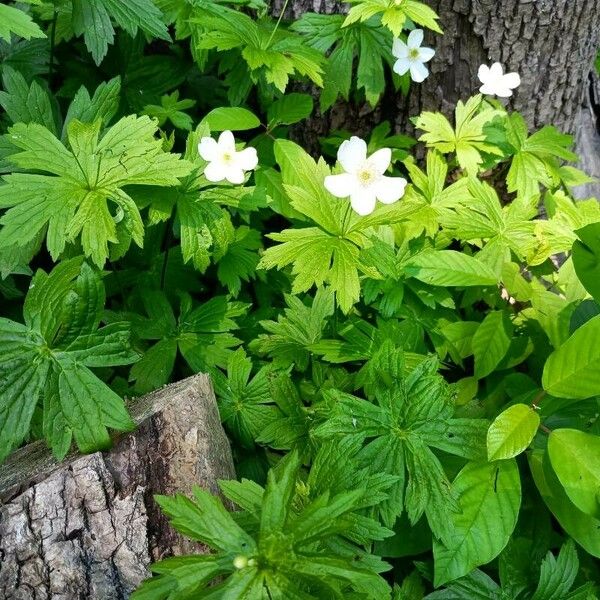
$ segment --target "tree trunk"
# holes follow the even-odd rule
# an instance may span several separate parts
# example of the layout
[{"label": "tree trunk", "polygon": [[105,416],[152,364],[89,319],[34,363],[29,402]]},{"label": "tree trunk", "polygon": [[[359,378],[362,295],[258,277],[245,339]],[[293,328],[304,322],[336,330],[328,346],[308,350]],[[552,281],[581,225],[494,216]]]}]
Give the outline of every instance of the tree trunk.
[{"label": "tree trunk", "polygon": [[197,375],[136,400],[129,410],[139,426],[135,433],[119,438],[111,452],[84,456],[73,454],[62,463],[55,461],[42,443],[34,443],[14,453],[0,469],[0,600],[125,600],[148,574],[149,563],[164,556],[207,551],[177,535],[161,514],[153,498],[154,494],[191,493],[194,484],[217,492],[217,479],[234,478],[234,471],[229,444],[221,425],[212,386],[207,376]]},{"label": "tree trunk", "polygon": [[[366,133],[381,120],[390,120],[399,132],[411,132],[410,118],[425,110],[441,110],[447,114],[452,112],[457,100],[471,96],[479,87],[477,71],[480,64],[500,61],[508,70],[520,72],[522,84],[509,103],[511,107],[523,113],[532,128],[552,124],[563,131],[576,134],[583,165],[595,167],[600,139],[598,135],[598,106],[590,102],[590,75],[600,42],[600,0],[423,0],[439,14],[444,36],[428,32],[425,42],[437,51],[431,63],[431,75],[424,83],[412,85],[407,97],[388,93],[377,107],[354,107],[341,103],[324,115],[319,115],[298,133],[300,140],[313,149],[318,137],[335,128],[345,128],[360,135]],[[297,18],[306,11],[341,12],[347,6],[337,0],[289,0],[286,16]],[[273,11],[278,16],[285,0],[274,0]]]}]

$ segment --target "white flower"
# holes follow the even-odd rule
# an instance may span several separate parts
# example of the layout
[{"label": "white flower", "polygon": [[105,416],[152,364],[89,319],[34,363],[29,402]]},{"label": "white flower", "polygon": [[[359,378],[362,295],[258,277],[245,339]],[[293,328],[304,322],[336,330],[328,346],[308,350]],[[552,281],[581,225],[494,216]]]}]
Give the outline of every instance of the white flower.
[{"label": "white flower", "polygon": [[424,64],[432,59],[435,54],[433,49],[425,47],[421,47],[424,35],[423,30],[415,29],[409,35],[406,43],[397,38],[393,41],[392,54],[398,59],[394,64],[393,69],[398,75],[403,75],[410,70],[411,79],[416,82],[421,82],[425,80],[429,74],[429,70]]},{"label": "white flower", "polygon": [[236,151],[235,140],[231,131],[226,130],[221,133],[217,142],[211,137],[203,137],[198,145],[198,151],[201,157],[209,163],[204,170],[205,177],[212,182],[218,182],[225,179],[234,184],[243,184],[245,177],[245,171],[254,169],[258,163],[256,148],[249,147],[241,151]]},{"label": "white flower", "polygon": [[481,93],[489,95],[495,95],[499,97],[506,98],[512,96],[513,90],[519,86],[521,82],[519,74],[514,72],[504,74],[503,66],[497,62],[490,67],[484,64],[479,67],[478,76],[483,85],[479,88]]},{"label": "white flower", "polygon": [[350,140],[344,141],[338,151],[337,158],[345,172],[341,174],[327,176],[324,182],[325,188],[333,195],[340,198],[351,197],[351,207],[361,216],[372,213],[378,200],[385,204],[392,204],[401,198],[404,194],[407,181],[400,177],[388,177],[384,175],[391,162],[391,150],[387,148],[380,149],[367,158],[367,145],[365,141],[353,135]]}]

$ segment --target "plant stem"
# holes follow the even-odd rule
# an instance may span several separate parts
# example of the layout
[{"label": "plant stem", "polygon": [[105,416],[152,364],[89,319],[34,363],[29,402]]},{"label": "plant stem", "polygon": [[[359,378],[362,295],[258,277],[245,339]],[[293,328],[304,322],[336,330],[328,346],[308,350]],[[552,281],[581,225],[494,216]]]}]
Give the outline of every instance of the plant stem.
[{"label": "plant stem", "polygon": [[51,86],[54,68],[54,56],[55,48],[56,28],[58,13],[55,8],[51,24],[50,43],[50,51],[48,71],[48,87],[50,90]]},{"label": "plant stem", "polygon": [[284,14],[287,8],[287,7],[289,0],[285,0],[284,4],[280,13],[279,17],[273,30],[267,42],[266,47],[268,48],[275,34],[278,29]]},{"label": "plant stem", "polygon": [[160,285],[160,289],[164,291],[168,262],[170,246],[172,239],[173,215],[167,220],[165,236],[163,242],[163,250],[164,254],[162,268],[161,267]]}]

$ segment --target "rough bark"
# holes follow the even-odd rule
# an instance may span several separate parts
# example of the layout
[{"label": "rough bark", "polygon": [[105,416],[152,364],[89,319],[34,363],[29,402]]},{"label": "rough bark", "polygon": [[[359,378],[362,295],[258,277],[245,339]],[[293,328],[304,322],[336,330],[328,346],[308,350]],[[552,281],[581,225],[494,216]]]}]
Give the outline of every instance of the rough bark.
[{"label": "rough bark", "polygon": [[[431,63],[431,76],[422,84],[412,86],[408,96],[387,95],[375,109],[366,105],[355,107],[340,103],[325,115],[319,115],[296,133],[299,140],[310,148],[318,149],[317,138],[332,129],[343,127],[357,134],[366,134],[378,121],[389,119],[400,132],[411,132],[410,118],[425,110],[441,110],[450,114],[458,99],[468,97],[479,88],[477,70],[480,64],[498,61],[521,74],[522,84],[510,102],[511,107],[522,112],[532,127],[552,124],[566,132],[577,133],[579,151],[584,157],[582,165],[594,163],[596,149],[600,144],[596,119],[583,109],[586,105],[593,60],[600,44],[600,0],[425,0],[439,14],[444,36],[428,33],[425,42],[436,48],[436,55]],[[333,13],[345,10],[343,3],[336,0],[289,0],[286,15],[296,17],[308,11]],[[278,15],[285,0],[274,0],[273,13]],[[598,188],[589,187],[586,191],[598,193]]]},{"label": "rough bark", "polygon": [[126,598],[148,574],[148,563],[167,555],[206,551],[175,533],[160,513],[153,499],[153,494],[191,493],[194,484],[217,492],[217,480],[235,477],[230,448],[221,425],[211,383],[206,375],[198,375],[138,399],[131,407],[132,416],[140,425],[134,433],[120,438],[109,453],[84,456],[72,454],[60,465],[41,444],[35,443],[14,453],[0,470],[0,574],[0,600],[120,600]]}]

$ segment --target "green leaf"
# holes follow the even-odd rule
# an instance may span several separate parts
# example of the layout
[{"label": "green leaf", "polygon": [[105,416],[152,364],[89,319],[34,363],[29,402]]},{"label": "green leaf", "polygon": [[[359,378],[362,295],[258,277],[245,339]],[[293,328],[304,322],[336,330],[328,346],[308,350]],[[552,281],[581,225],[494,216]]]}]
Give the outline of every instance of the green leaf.
[{"label": "green leaf", "polygon": [[267,115],[268,126],[272,129],[278,125],[290,125],[309,117],[313,109],[313,97],[307,94],[291,93],[272,103],[268,108]]},{"label": "green leaf", "polygon": [[207,124],[211,131],[219,131],[228,130],[237,131],[253,129],[260,126],[260,120],[249,110],[239,107],[219,107],[212,110],[203,118],[203,122]]},{"label": "green leaf", "polygon": [[522,404],[515,404],[502,412],[494,421],[488,430],[487,439],[488,461],[501,460],[515,457],[524,451],[534,438],[540,423],[540,417],[532,407]]},{"label": "green leaf", "polygon": [[473,337],[472,346],[475,359],[475,376],[480,379],[485,377],[492,373],[501,362],[509,350],[511,344],[514,328],[508,314],[503,311],[493,311],[488,314],[478,328]]},{"label": "green leaf", "polygon": [[467,574],[477,566],[486,564],[498,556],[508,542],[516,524],[521,500],[521,487],[518,467],[513,458],[505,461],[489,463],[469,463],[458,474],[452,485],[453,490],[457,495],[461,512],[451,516],[455,532],[450,543],[444,543],[434,540],[434,570],[436,587]]},{"label": "green leaf", "polygon": [[418,254],[407,261],[405,268],[405,273],[431,285],[442,286],[457,286],[461,287],[487,285],[493,285],[497,283],[497,277],[489,267],[475,258],[453,250],[430,250]]},{"label": "green leaf", "polygon": [[484,130],[485,125],[500,113],[483,102],[483,98],[480,94],[471,98],[465,103],[458,101],[455,111],[455,118],[456,128],[454,129],[448,120],[441,113],[423,112],[415,121],[415,127],[426,131],[418,140],[425,142],[427,146],[435,148],[443,154],[455,152],[459,164],[470,175],[476,175],[483,160],[482,153],[501,155],[502,151],[495,145],[487,141],[487,136]]},{"label": "green leaf", "polygon": [[600,518],[600,437],[573,429],[556,429],[550,435],[548,441],[548,453],[552,467],[569,498],[578,509],[596,519]]},{"label": "green leaf", "polygon": [[110,447],[110,439],[107,428],[128,431],[134,426],[120,397],[87,368],[130,364],[139,358],[129,345],[129,324],[116,322],[98,329],[105,303],[104,289],[99,275],[78,257],[61,263],[49,275],[39,270],[34,277],[23,308],[25,326],[0,317],[0,439],[2,443],[0,457],[4,458],[12,448],[22,442],[29,431],[33,413],[43,398],[43,415],[41,428],[55,455],[60,459],[68,452],[72,434],[82,452],[89,452]]},{"label": "green leaf", "polygon": [[21,150],[10,156],[11,160],[21,169],[35,171],[35,173],[15,173],[5,177],[6,185],[0,186],[0,207],[8,209],[0,219],[0,249],[14,244],[22,247],[47,227],[46,243],[52,257],[57,259],[68,243],[80,238],[85,254],[101,268],[108,258],[110,245],[133,241],[140,247],[143,243],[144,227],[139,210],[132,198],[124,191],[123,186],[143,184],[161,186],[177,185],[180,177],[189,173],[191,165],[176,155],[163,153],[161,141],[153,137],[157,127],[150,118],[131,115],[121,119],[100,137],[101,120],[89,125],[73,119],[68,126],[68,149],[47,129],[35,123],[14,125],[10,130],[11,142]]},{"label": "green leaf", "polygon": [[596,557],[600,557],[600,521],[581,511],[571,502],[550,464],[548,457],[543,451],[537,450],[529,455],[529,463],[536,486],[546,504],[564,530],[569,535],[590,554]]},{"label": "green leaf", "polygon": [[575,545],[572,540],[568,540],[561,548],[557,559],[550,551],[542,562],[538,586],[531,600],[561,600],[568,597],[571,598],[568,594],[577,576],[579,569],[579,562]]},{"label": "green leaf", "polygon": [[584,399],[600,394],[600,378],[598,374],[600,370],[600,346],[597,342],[600,335],[600,316],[596,316],[585,323],[571,335],[564,344],[555,350],[548,358],[544,366],[542,381],[544,389],[550,394],[561,398]]},{"label": "green leaf", "polygon": [[45,38],[46,36],[40,28],[32,19],[29,15],[18,8],[4,4],[0,4],[0,37],[10,44],[11,40],[11,33],[28,40],[32,38]]},{"label": "green leaf", "polygon": [[600,223],[593,223],[575,231],[579,239],[574,242],[572,252],[572,257],[573,263],[577,276],[587,291],[598,301],[600,301]]}]

